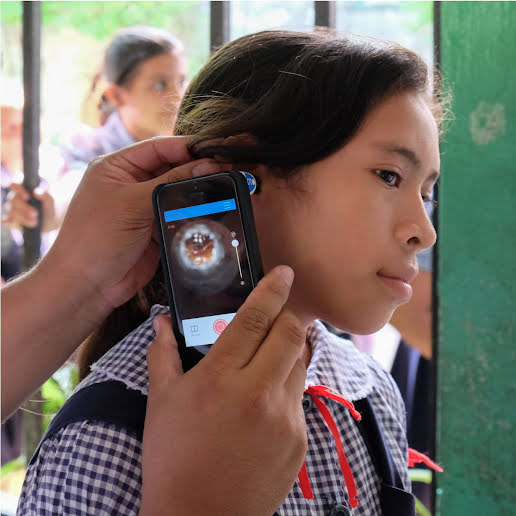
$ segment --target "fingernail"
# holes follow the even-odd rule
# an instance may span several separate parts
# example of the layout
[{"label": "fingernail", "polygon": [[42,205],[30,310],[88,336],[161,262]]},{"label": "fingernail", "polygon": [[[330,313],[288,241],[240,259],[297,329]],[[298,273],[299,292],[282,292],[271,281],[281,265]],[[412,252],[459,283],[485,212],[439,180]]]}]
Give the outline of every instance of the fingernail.
[{"label": "fingernail", "polygon": [[287,284],[289,287],[292,285],[294,277],[294,272],[290,267],[286,266],[280,266],[279,269],[278,273]]},{"label": "fingernail", "polygon": [[206,162],[196,165],[192,170],[192,174],[195,178],[196,177],[204,175],[218,171],[219,168],[217,163],[213,161],[209,161],[211,162]]},{"label": "fingernail", "polygon": [[160,321],[161,320],[157,317],[156,316],[153,320],[153,327],[157,335],[159,333]]}]

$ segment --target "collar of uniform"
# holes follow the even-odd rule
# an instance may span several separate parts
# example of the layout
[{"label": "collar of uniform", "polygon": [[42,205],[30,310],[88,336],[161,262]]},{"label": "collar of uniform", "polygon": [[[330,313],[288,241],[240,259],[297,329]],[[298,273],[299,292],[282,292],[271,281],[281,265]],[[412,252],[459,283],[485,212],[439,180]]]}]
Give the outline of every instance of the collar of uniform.
[{"label": "collar of uniform", "polygon": [[[307,329],[307,339],[312,349],[312,358],[307,371],[306,388],[310,385],[322,385],[337,390],[342,396],[351,401],[363,398],[371,392],[373,384],[367,357],[358,351],[350,341],[336,336],[329,332],[320,321],[314,321]],[[148,377],[146,359],[147,349],[156,336],[151,322],[157,314],[169,314],[168,306],[154,305],[147,320],[117,344],[92,366],[92,373],[80,387],[107,379],[122,381],[130,388],[140,391],[144,394],[148,394]]]},{"label": "collar of uniform", "polygon": [[342,396],[350,401],[355,401],[363,398],[370,394],[373,388],[373,380],[370,368],[368,364],[369,360],[367,356],[358,351],[351,341],[339,337],[329,332],[321,322],[316,319],[307,329],[307,339],[311,347],[312,353],[311,361],[307,371],[307,378],[305,384],[305,388],[311,385],[322,385],[337,390]]},{"label": "collar of uniform", "polygon": [[104,356],[91,366],[92,373],[77,388],[82,388],[89,384],[107,380],[117,380],[126,384],[129,388],[137,390],[147,396],[149,385],[146,358],[146,351],[156,336],[151,322],[157,314],[169,315],[168,307],[154,304],[148,319],[107,352]]}]

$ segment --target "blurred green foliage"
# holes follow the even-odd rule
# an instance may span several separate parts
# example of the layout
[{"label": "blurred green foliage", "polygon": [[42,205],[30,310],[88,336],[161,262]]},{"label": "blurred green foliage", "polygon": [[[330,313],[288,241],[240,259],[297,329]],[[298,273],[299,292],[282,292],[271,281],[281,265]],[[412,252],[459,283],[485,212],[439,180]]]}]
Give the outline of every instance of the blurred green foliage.
[{"label": "blurred green foliage", "polygon": [[[42,22],[43,26],[59,28],[65,26],[72,26],[79,32],[102,39],[120,27],[142,24],[164,27],[173,23],[172,17],[191,14],[198,10],[201,2],[173,1],[166,2],[140,1],[132,2],[114,1],[42,1],[41,6]],[[21,24],[22,16],[22,2],[12,1],[2,2],[1,17],[2,24]]]},{"label": "blurred green foliage", "polygon": [[43,417],[43,433],[51,422],[51,416],[54,416],[60,409],[78,384],[78,370],[76,365],[72,363],[68,363],[62,367],[50,378],[45,382],[41,388],[41,395],[44,401],[42,404],[42,415],[47,417]]},{"label": "blurred green foliage", "polygon": [[428,24],[432,26],[434,15],[433,11],[434,9],[434,2],[430,1],[401,1],[399,4],[401,12],[412,15],[410,21],[406,21],[405,25],[407,29],[415,31]]},{"label": "blurred green foliage", "polygon": [[[184,43],[190,60],[189,73],[197,71],[207,57],[209,50],[209,1],[204,1],[76,1],[42,1],[41,6],[42,28],[57,31],[70,27],[74,32],[106,42],[118,28],[139,25],[149,25],[163,28],[177,35]],[[1,10],[1,24],[6,25],[22,25],[22,2],[15,1],[9,2],[2,1]]]}]

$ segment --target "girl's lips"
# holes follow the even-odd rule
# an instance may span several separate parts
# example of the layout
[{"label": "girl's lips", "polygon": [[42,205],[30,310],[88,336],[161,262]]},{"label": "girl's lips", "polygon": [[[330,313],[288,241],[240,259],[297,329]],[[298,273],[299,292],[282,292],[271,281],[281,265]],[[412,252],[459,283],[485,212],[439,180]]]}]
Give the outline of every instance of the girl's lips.
[{"label": "girl's lips", "polygon": [[406,302],[410,300],[412,296],[412,288],[409,283],[404,280],[400,278],[387,276],[382,274],[378,273],[378,277],[381,279],[383,284],[389,287],[390,291],[395,293],[397,297],[401,300]]}]

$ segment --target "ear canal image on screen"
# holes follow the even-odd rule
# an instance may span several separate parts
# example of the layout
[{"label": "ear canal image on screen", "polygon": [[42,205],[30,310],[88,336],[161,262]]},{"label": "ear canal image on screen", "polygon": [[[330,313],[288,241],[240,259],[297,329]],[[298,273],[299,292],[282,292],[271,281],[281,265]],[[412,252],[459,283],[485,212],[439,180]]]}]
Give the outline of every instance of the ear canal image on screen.
[{"label": "ear canal image on screen", "polygon": [[182,272],[180,279],[185,285],[195,290],[213,292],[220,291],[228,286],[238,272],[238,264],[236,259],[230,230],[224,225],[209,219],[198,219],[183,225],[174,237],[170,245],[171,255]]},{"label": "ear canal image on screen", "polygon": [[177,245],[179,248],[175,250],[183,264],[187,268],[192,268],[202,270],[214,269],[220,262],[224,255],[224,250],[221,241],[221,237],[219,233],[213,231],[205,224],[198,223],[191,226],[185,231]]}]

